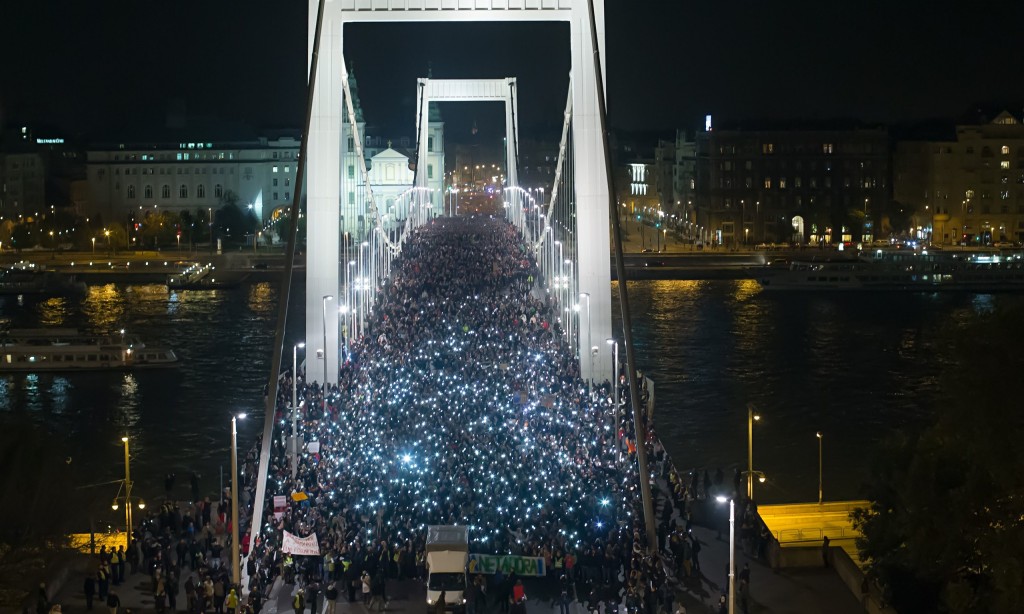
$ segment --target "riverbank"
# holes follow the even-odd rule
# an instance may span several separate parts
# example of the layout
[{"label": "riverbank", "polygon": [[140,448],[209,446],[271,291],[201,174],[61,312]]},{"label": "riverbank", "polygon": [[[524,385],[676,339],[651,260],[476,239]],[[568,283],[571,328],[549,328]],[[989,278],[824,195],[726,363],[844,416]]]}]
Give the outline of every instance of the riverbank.
[{"label": "riverbank", "polygon": [[[96,254],[85,252],[24,252],[20,254],[9,252],[0,255],[0,265],[6,266],[23,261],[43,266],[47,269],[73,275],[90,285],[113,283],[138,284],[165,283],[169,276],[177,274],[195,264],[212,263],[222,281],[233,283],[244,281],[278,281],[285,264],[284,254],[277,252],[232,252],[213,254],[203,252],[143,251],[112,254]],[[764,265],[768,256],[760,252],[688,252],[682,253],[625,254],[626,277],[630,280],[727,280],[749,278],[748,269]],[[298,281],[305,278],[305,256],[301,253],[296,259],[294,272]],[[614,262],[609,262],[610,280],[617,280]]]}]

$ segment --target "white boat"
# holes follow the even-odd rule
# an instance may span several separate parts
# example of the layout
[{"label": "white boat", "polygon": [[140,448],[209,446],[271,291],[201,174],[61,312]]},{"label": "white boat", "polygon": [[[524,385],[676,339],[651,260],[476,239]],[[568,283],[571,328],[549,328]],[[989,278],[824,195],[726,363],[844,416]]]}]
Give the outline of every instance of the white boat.
[{"label": "white boat", "polygon": [[155,368],[176,366],[178,359],[173,350],[148,347],[134,335],[119,334],[105,335],[94,335],[67,328],[47,328],[43,329],[12,329],[0,334],[0,372],[23,371],[81,371],[123,369]]},{"label": "white boat", "polygon": [[944,291],[994,292],[1024,290],[1024,254],[986,251],[895,250],[877,249],[863,252],[854,258],[796,259],[784,264],[776,262],[769,266],[750,270],[750,275],[766,290],[896,290],[929,292]]}]

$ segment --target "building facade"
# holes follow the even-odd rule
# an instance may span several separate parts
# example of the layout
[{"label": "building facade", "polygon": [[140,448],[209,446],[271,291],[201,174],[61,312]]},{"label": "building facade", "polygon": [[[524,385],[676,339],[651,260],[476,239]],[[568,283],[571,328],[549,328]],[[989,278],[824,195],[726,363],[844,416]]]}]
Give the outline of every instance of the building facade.
[{"label": "building facade", "polygon": [[886,129],[834,129],[716,130],[699,133],[697,146],[694,202],[695,220],[704,241],[727,246],[748,244],[796,242],[807,243],[837,243],[841,241],[867,241],[873,238],[890,194],[889,138]]},{"label": "building facade", "polygon": [[[257,136],[238,129],[235,134],[220,138],[210,136],[197,140],[196,136],[147,141],[103,143],[90,147],[86,153],[90,213],[110,222],[122,222],[151,210],[190,211],[211,211],[230,203],[251,211],[263,226],[290,207],[294,193],[300,146],[299,133]],[[409,166],[415,144],[407,138],[399,140],[399,149],[392,148],[392,141],[367,134],[353,78],[352,85],[359,133],[363,135],[362,150],[375,200],[383,216],[389,200],[393,209],[399,194],[413,186],[413,172]],[[371,203],[349,123],[345,123],[342,134],[346,141],[338,227],[361,241],[372,226],[369,222]],[[435,211],[440,211],[444,162],[444,125],[437,111],[432,108],[429,129],[428,158],[421,167],[427,178]],[[403,220],[407,211],[393,210]]]},{"label": "building facade", "polygon": [[948,138],[905,140],[897,143],[894,156],[894,199],[913,217],[913,226],[919,237],[940,244],[988,245],[1001,242],[1024,242],[1024,125],[1020,117],[1006,110],[987,117],[977,116],[970,121],[959,124]]},{"label": "building facade", "polygon": [[56,209],[76,211],[84,202],[77,185],[82,182],[84,174],[83,157],[79,149],[61,137],[39,132],[30,126],[19,126],[13,129],[5,131],[0,139],[0,219],[15,219],[19,216],[27,217],[46,214]]}]

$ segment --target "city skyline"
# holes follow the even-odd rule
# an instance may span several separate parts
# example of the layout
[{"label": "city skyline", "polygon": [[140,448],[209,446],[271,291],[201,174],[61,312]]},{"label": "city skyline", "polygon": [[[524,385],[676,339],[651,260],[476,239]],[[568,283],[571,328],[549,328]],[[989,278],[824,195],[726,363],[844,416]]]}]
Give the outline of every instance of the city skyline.
[{"label": "city skyline", "polygon": [[[725,119],[824,119],[840,117],[887,123],[959,115],[980,101],[1013,105],[1024,100],[1024,84],[1010,77],[1024,56],[1013,44],[1013,26],[1024,10],[1008,3],[999,10],[978,11],[967,7],[888,7],[883,11],[845,11],[808,2],[752,7],[741,12],[711,4],[640,6],[607,2],[607,63],[610,124],[613,129],[647,131],[696,128],[706,112]],[[59,1],[48,6],[11,6],[12,22],[21,25],[7,40],[7,57],[25,57],[22,62],[7,62],[0,101],[0,123],[20,122],[50,125],[73,134],[93,134],[163,123],[169,107],[183,108],[189,115],[244,122],[262,129],[300,125],[305,91],[307,4],[249,3],[242,15],[228,7],[190,3],[109,7]],[[517,76],[521,85],[520,112],[522,128],[543,134],[557,128],[568,79],[568,36],[563,24],[412,24],[353,25],[346,33],[346,59],[353,64],[368,121],[390,134],[410,132],[415,117],[413,80],[430,72],[437,77]],[[477,104],[473,109],[442,108],[454,139],[470,135],[473,125],[486,135],[496,114]]]}]

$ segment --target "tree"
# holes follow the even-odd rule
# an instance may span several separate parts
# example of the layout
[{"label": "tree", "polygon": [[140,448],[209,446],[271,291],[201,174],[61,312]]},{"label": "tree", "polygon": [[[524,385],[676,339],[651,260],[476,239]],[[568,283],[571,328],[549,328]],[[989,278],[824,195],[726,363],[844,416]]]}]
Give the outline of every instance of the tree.
[{"label": "tree", "polygon": [[0,438],[0,491],[6,494],[9,504],[0,508],[0,611],[13,611],[19,609],[32,587],[52,574],[57,560],[66,551],[68,534],[88,527],[89,515],[86,496],[74,474],[76,465],[61,439],[25,417],[8,417],[4,418]]},{"label": "tree", "polygon": [[942,397],[946,402],[935,424],[916,437],[902,436],[887,443],[873,463],[867,494],[872,506],[853,513],[854,524],[865,536],[857,543],[862,559],[868,561],[868,569],[888,590],[890,603],[901,613],[932,612],[995,613],[1024,611],[1024,475],[1020,470],[1024,465],[1024,416],[993,379],[1000,374],[1016,374],[1024,367],[1024,355],[988,341],[993,334],[1022,339],[1024,324],[1021,308],[993,313],[965,331],[955,342],[963,361],[942,378]]}]

